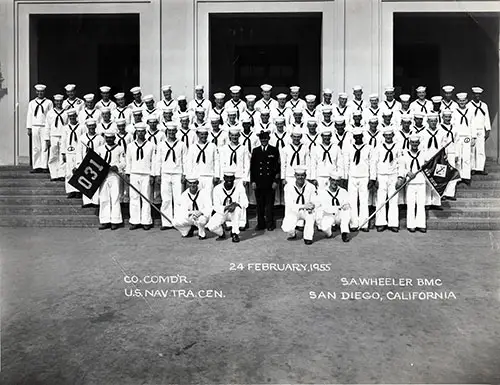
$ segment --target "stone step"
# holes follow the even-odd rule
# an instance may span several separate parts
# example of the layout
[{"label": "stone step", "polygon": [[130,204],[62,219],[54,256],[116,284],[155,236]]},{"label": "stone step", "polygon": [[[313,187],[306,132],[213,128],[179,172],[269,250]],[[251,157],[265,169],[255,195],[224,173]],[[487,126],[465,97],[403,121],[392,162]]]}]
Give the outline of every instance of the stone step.
[{"label": "stone step", "polygon": [[491,179],[487,180],[483,179],[481,180],[473,179],[470,186],[461,185],[457,188],[459,189],[478,188],[485,189],[500,190],[500,177],[497,179]]},{"label": "stone step", "polygon": [[22,178],[0,178],[0,188],[5,187],[27,187],[34,188],[45,187],[49,188],[54,187],[64,187],[64,181],[51,181],[50,179]]},{"label": "stone step", "polygon": [[99,221],[97,215],[74,215],[70,216],[66,215],[0,215],[0,227],[94,227],[98,225]]},{"label": "stone step", "polygon": [[466,218],[487,218],[500,219],[500,208],[487,208],[483,207],[477,208],[466,208],[460,209],[443,207],[443,211],[433,210],[428,210],[428,218],[447,219],[447,218],[451,219],[460,220]]},{"label": "stone step", "polygon": [[27,187],[0,187],[0,196],[17,195],[29,196],[50,195],[65,195],[65,189],[64,185],[55,185],[51,187],[35,187],[31,188]]},{"label": "stone step", "polygon": [[41,180],[46,180],[44,179],[50,180],[50,174],[31,174],[27,171],[22,171],[22,172],[14,170],[10,170],[4,171],[0,170],[0,178],[13,178],[20,179]]},{"label": "stone step", "polygon": [[94,215],[98,215],[98,209],[94,208],[82,208],[81,205],[27,205],[23,206],[15,205],[6,205],[0,204],[0,215],[63,215],[67,216]]},{"label": "stone step", "polygon": [[456,208],[475,207],[482,208],[500,208],[500,198],[460,198],[455,201],[443,201],[442,204],[443,207]]},{"label": "stone step", "polygon": [[62,205],[80,207],[82,203],[82,199],[67,199],[66,194],[59,194],[47,195],[0,195],[0,204],[3,205]]},{"label": "stone step", "polygon": [[461,185],[457,190],[456,195],[457,199],[474,198],[500,198],[500,190],[494,190],[474,188],[474,187],[463,188]]}]

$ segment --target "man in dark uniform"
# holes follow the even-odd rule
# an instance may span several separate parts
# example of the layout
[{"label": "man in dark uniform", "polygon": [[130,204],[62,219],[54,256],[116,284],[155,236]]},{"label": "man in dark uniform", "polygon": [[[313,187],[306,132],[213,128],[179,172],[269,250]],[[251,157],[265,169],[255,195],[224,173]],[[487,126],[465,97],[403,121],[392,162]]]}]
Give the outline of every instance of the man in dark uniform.
[{"label": "man in dark uniform", "polygon": [[263,230],[267,227],[268,232],[275,229],[275,225],[273,213],[273,208],[275,196],[275,191],[280,180],[280,159],[279,150],[275,147],[269,145],[270,133],[267,131],[261,131],[258,135],[261,145],[254,148],[251,155],[250,170],[250,179],[252,188],[255,192],[257,211],[257,223],[256,230]]}]

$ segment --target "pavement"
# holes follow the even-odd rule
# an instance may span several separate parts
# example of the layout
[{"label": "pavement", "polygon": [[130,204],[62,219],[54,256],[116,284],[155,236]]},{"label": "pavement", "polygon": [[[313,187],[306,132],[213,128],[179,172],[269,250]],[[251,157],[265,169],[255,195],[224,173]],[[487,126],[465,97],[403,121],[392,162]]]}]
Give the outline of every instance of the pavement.
[{"label": "pavement", "polygon": [[[1,284],[1,361],[0,384],[120,384],[210,384],[400,383],[500,383],[500,233],[485,231],[430,231],[426,234],[375,232],[356,234],[350,243],[342,243],[339,233],[331,240],[317,234],[314,245],[306,246],[301,240],[287,241],[284,232],[243,232],[241,243],[217,242],[213,235],[208,240],[182,239],[177,231],[145,231],[50,228],[0,228]],[[362,285],[359,278],[383,277],[410,282],[413,287]],[[440,292],[449,299],[394,299],[396,291],[403,298],[410,293]],[[359,292],[372,299],[342,299],[342,293]],[[264,271],[266,263],[274,263],[273,268],[285,271]],[[424,286],[418,286],[419,279],[427,279]]]}]

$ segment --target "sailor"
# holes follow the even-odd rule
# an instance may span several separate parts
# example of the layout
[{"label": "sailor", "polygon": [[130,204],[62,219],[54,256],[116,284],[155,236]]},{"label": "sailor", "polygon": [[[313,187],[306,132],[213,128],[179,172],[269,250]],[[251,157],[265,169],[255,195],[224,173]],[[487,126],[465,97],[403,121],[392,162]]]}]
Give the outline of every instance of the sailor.
[{"label": "sailor", "polygon": [[101,86],[100,88],[101,96],[101,100],[100,100],[96,103],[96,107],[97,109],[101,109],[102,107],[106,107],[110,109],[110,111],[114,110],[116,107],[116,103],[110,99],[110,94],[111,88],[108,86]]},{"label": "sailor", "polygon": [[[376,170],[372,147],[363,141],[363,131],[357,128],[352,131],[354,143],[343,150],[344,156],[344,179],[348,179],[348,192],[350,197],[351,217],[351,227],[356,228],[360,226],[362,231],[368,232],[368,202],[369,194],[376,182]],[[358,199],[359,201],[359,212],[358,209]]]},{"label": "sailor", "polygon": [[414,112],[413,115],[413,122],[412,129],[414,133],[419,134],[424,130],[426,129],[426,124],[424,124],[424,117],[427,115],[419,112]]},{"label": "sailor", "polygon": [[310,178],[319,190],[328,188],[330,175],[332,170],[341,175],[344,176],[343,158],[341,150],[332,140],[332,132],[331,128],[323,128],[320,132],[321,138],[321,142],[312,148],[310,156]]},{"label": "sailor", "polygon": [[160,177],[161,193],[161,211],[163,214],[161,217],[161,225],[160,230],[167,230],[173,228],[173,222],[178,213],[179,206],[178,203],[181,198],[183,180],[186,174],[185,169],[187,157],[187,149],[184,143],[177,138],[177,125],[173,122],[168,122],[166,132],[167,135],[165,141],[160,142],[157,148],[156,163],[156,174]]},{"label": "sailor", "polygon": [[393,118],[395,122],[400,123],[403,117],[413,117],[413,112],[410,108],[410,98],[411,98],[409,94],[401,94],[400,96],[401,106],[397,111],[397,112]]},{"label": "sailor", "polygon": [[410,149],[410,145],[409,141],[410,137],[413,133],[411,123],[412,125],[412,119],[410,115],[406,115],[402,117],[401,126],[396,135],[395,141],[396,141],[400,143],[403,150],[408,150]]},{"label": "sailor", "polygon": [[[445,143],[452,142],[446,147],[446,151],[448,162],[453,167],[458,169],[456,153],[456,142],[457,134],[455,129],[452,123],[453,113],[451,109],[445,109],[442,114],[442,122],[440,125],[440,129],[444,131],[445,135]],[[455,195],[456,189],[456,185],[459,180],[454,180],[449,182],[445,190],[443,195],[442,200],[448,200],[455,201],[456,199]]]},{"label": "sailor", "polygon": [[112,112],[112,119],[116,121],[118,119],[125,119],[126,125],[130,124],[132,120],[132,110],[126,105],[125,94],[126,93],[121,92],[116,94],[115,93],[114,97],[116,101],[116,107]]},{"label": "sailor", "polygon": [[399,160],[402,155],[402,149],[400,143],[394,141],[394,128],[389,126],[382,129],[383,140],[375,147],[373,151],[375,166],[376,178],[378,185],[376,201],[378,206],[382,205],[387,199],[391,198],[388,203],[388,210],[384,207],[377,212],[375,223],[378,232],[386,231],[387,226],[391,232],[399,232],[399,219],[398,196],[394,196],[398,179],[398,174]]},{"label": "sailor", "polygon": [[258,135],[261,131],[252,131],[250,118],[244,117],[243,116],[242,123],[241,140],[241,144],[247,148],[249,153],[251,154],[254,148],[260,145]]},{"label": "sailor", "polygon": [[[125,155],[126,155],[129,144],[134,140],[133,134],[126,132],[126,122],[124,118],[120,118],[115,121],[117,131],[115,139],[117,144],[121,146]],[[120,178],[120,203],[129,203],[129,189],[124,181],[125,175],[124,169],[121,174],[123,178]]]},{"label": "sailor", "polygon": [[85,127],[86,127],[85,123],[87,119],[94,119],[98,124],[101,120],[101,114],[100,110],[96,109],[94,103],[94,94],[87,94],[83,96],[84,100],[84,106],[79,113],[78,119],[80,124]]},{"label": "sailor", "polygon": [[223,128],[226,132],[227,131],[232,128],[238,128],[240,127],[240,123],[237,119],[238,114],[238,110],[236,108],[230,107],[227,110],[227,119]]},{"label": "sailor", "polygon": [[[97,151],[105,142],[103,136],[96,133],[97,125],[95,119],[87,119],[85,123],[87,128],[86,132],[80,138],[79,143],[76,150],[76,156],[77,160],[75,168],[78,168],[81,163],[89,150]],[[83,195],[83,208],[90,207],[98,207],[99,201],[99,193],[97,190],[90,200],[87,196]]]},{"label": "sailor", "polygon": [[356,108],[353,109],[349,104],[348,101],[347,93],[343,92],[342,92],[340,93],[339,94],[338,101],[338,105],[335,105],[333,110],[333,114],[334,118],[341,116],[344,117],[345,121],[348,122],[351,120],[352,114],[356,111],[363,113],[362,111]]},{"label": "sailor", "polygon": [[194,111],[195,115],[191,117],[192,125],[191,124],[191,129],[195,130],[201,127],[206,125],[206,117],[207,117],[205,108],[201,107],[197,107]]},{"label": "sailor", "polygon": [[276,109],[278,104],[276,100],[272,99],[271,96],[272,86],[268,84],[264,84],[260,87],[262,91],[262,98],[258,101],[256,102],[255,107],[256,109],[260,111],[264,109],[268,109],[271,110]]},{"label": "sailor", "polygon": [[323,129],[332,129],[334,125],[334,122],[332,118],[333,114],[332,107],[330,106],[324,106],[322,107],[321,108],[321,113],[322,115],[319,121],[319,127],[320,131]]},{"label": "sailor", "polygon": [[283,93],[279,93],[276,97],[278,103],[278,107],[277,108],[272,110],[271,113],[271,117],[272,121],[276,121],[274,120],[279,117],[283,117],[285,120],[285,122],[289,122],[292,117],[292,109],[288,107],[287,108],[287,103],[286,101],[287,95]]},{"label": "sailor", "polygon": [[291,121],[289,122],[290,130],[297,129],[303,132],[307,131],[306,130],[305,125],[303,119],[303,113],[301,109],[294,109],[292,112]]},{"label": "sailor", "polygon": [[401,103],[395,99],[395,88],[392,86],[387,86],[384,91],[385,99],[382,104],[382,110],[388,112],[393,116],[395,112],[399,111],[401,108]]},{"label": "sailor", "polygon": [[241,100],[240,96],[241,88],[240,86],[235,85],[231,87],[230,86],[231,99],[226,102],[224,106],[226,109],[232,107],[230,108],[235,108],[237,111],[237,119],[238,121],[241,117],[241,116],[245,109],[245,103]]},{"label": "sailor", "polygon": [[84,106],[84,104],[83,100],[77,97],[76,94],[76,85],[74,84],[67,84],[64,88],[66,92],[67,97],[64,101],[62,106],[64,110],[74,109],[77,113],[78,114]]},{"label": "sailor", "polygon": [[349,126],[348,130],[350,131],[354,128],[358,127],[364,129],[367,123],[363,118],[361,111],[357,110],[352,113],[351,117],[351,121],[349,122]]},{"label": "sailor", "polygon": [[[145,230],[151,230],[153,223],[151,215],[151,206],[144,197],[149,198],[151,194],[151,187],[154,183],[155,171],[155,155],[156,149],[154,143],[146,140],[146,123],[137,123],[136,128],[137,138],[128,146],[126,157],[126,171],[127,177],[131,186],[129,191],[130,201],[130,217],[129,222],[130,226],[129,230],[135,230],[141,227]],[[141,194],[139,196],[138,190]]]},{"label": "sailor", "polygon": [[337,225],[340,225],[341,236],[343,242],[350,242],[349,233],[350,233],[349,226],[351,216],[350,211],[350,203],[348,192],[344,188],[340,187],[339,182],[341,175],[335,170],[331,169],[329,175],[327,185],[319,188],[317,193],[316,202],[316,222],[318,229],[325,233],[327,238],[331,238],[333,234],[332,228],[336,228]]},{"label": "sailor", "polygon": [[414,113],[420,113],[424,115],[428,114],[432,109],[432,103],[430,100],[426,99],[426,87],[424,86],[420,86],[416,88],[417,99],[410,103],[410,109]]},{"label": "sailor", "polygon": [[164,107],[161,111],[162,113],[160,119],[160,129],[162,132],[166,132],[167,126],[167,124],[173,122],[174,120],[174,109],[171,107]]},{"label": "sailor", "polygon": [[317,146],[321,139],[319,134],[317,130],[317,125],[318,127],[317,120],[314,118],[308,118],[307,121],[307,132],[303,137],[303,143],[307,146],[307,150],[309,154],[311,153],[312,149],[316,146]]},{"label": "sailor", "polygon": [[423,172],[418,172],[427,160],[424,151],[420,150],[420,135],[413,134],[410,138],[410,150],[403,151],[400,161],[398,175],[397,189],[401,187],[405,182],[409,180],[406,186],[407,218],[407,227],[408,231],[413,233],[417,231],[424,233],[426,232],[426,214],[425,210],[426,188],[426,179]]},{"label": "sailor", "polygon": [[194,91],[195,91],[195,95],[194,99],[190,101],[188,105],[188,109],[192,116],[192,120],[194,120],[193,115],[196,111],[196,110],[200,108],[204,110],[205,116],[208,116],[212,107],[211,102],[207,99],[204,98],[204,85],[196,85]]},{"label": "sailor", "polygon": [[303,238],[306,245],[311,245],[314,234],[315,215],[316,189],[314,185],[306,182],[307,174],[307,166],[303,165],[294,167],[294,176],[293,181],[285,185],[285,215],[282,224],[282,229],[288,236],[287,240],[293,240],[297,239],[296,228],[301,220],[304,222]]},{"label": "sailor", "polygon": [[[210,120],[211,126],[211,130],[209,130],[209,141],[215,144],[217,148],[221,148],[222,146],[226,145],[229,140],[228,131],[221,129],[219,122],[219,116],[213,115]],[[237,126],[236,130],[237,128],[239,133],[239,130]]]},{"label": "sailor", "polygon": [[241,116],[241,120],[245,117],[246,117],[251,120],[250,121],[252,129],[254,127],[256,123],[260,121],[260,113],[255,107],[256,100],[256,96],[252,94],[248,94],[250,95],[246,95],[246,107],[244,112]]},{"label": "sailor", "polygon": [[300,96],[300,87],[298,86],[294,86],[290,87],[290,94],[291,98],[287,103],[286,101],[286,106],[289,110],[293,110],[297,108],[303,110],[305,110],[307,107],[305,100],[301,99]]},{"label": "sailor", "polygon": [[440,96],[435,96],[431,98],[432,105],[432,109],[429,112],[429,114],[437,114],[438,119],[438,123],[441,123],[442,105],[442,97]]},{"label": "sailor", "polygon": [[365,132],[365,138],[364,142],[373,147],[373,148],[377,146],[379,143],[383,141],[382,134],[380,130],[379,129],[379,122],[377,117],[375,116],[374,116],[368,119],[368,126]]},{"label": "sailor", "polygon": [[177,214],[174,218],[174,226],[181,234],[185,238],[193,237],[195,229],[198,229],[198,237],[201,241],[207,239],[205,227],[209,221],[213,208],[211,194],[209,190],[200,188],[197,175],[186,175],[186,179],[188,187],[181,195]]},{"label": "sailor", "polygon": [[179,119],[180,127],[179,126],[178,136],[181,142],[183,142],[188,150],[190,149],[191,145],[195,143],[197,139],[196,129],[191,129],[189,125],[189,115],[186,113],[182,113],[184,114],[179,115]]},{"label": "sailor", "polygon": [[156,107],[158,110],[163,111],[167,108],[172,108],[172,112],[173,111],[177,108],[177,102],[172,96],[172,86],[170,85],[164,85],[161,89],[163,95],[162,99],[158,102],[157,101]]},{"label": "sailor", "polygon": [[363,97],[363,88],[359,85],[357,85],[353,87],[353,94],[354,98],[348,102],[348,106],[350,107],[351,112],[356,111],[360,111],[362,114],[364,111],[364,109],[368,107],[367,103],[363,100],[362,95]]},{"label": "sailor", "polygon": [[127,128],[127,132],[135,136],[136,125],[140,123],[145,123],[145,121],[143,117],[143,109],[141,108],[134,108],[132,111],[132,120],[131,124],[129,124]]},{"label": "sailor", "polygon": [[220,180],[220,165],[219,152],[216,145],[213,143],[208,141],[208,130],[206,126],[201,126],[196,129],[197,135],[197,141],[190,146],[186,160],[187,168],[187,173],[191,175],[197,175],[199,179],[199,188],[208,190],[211,197],[214,185],[218,184]]},{"label": "sailor", "polygon": [[443,96],[442,105],[443,110],[449,110],[453,112],[453,110],[457,108],[458,105],[456,101],[453,100],[453,96],[454,86],[448,85],[442,87],[443,92]]},{"label": "sailor", "polygon": [[273,146],[278,148],[279,151],[282,151],[285,146],[290,142],[290,136],[286,130],[285,123],[285,117],[277,117],[274,122],[275,124],[275,130],[271,133],[270,138],[269,144]]},{"label": "sailor", "polygon": [[149,117],[155,117],[159,122],[161,115],[161,114],[160,110],[155,107],[155,103],[153,95],[150,94],[145,96],[144,97],[143,99],[145,104],[144,109],[144,117],[146,121],[147,121]]},{"label": "sailor", "polygon": [[251,191],[247,191],[247,196],[251,197],[255,196],[256,207],[257,211],[257,225],[254,230],[262,230],[266,229],[272,232],[275,228],[273,209],[273,205],[275,201],[275,192],[278,190],[280,182],[280,154],[276,147],[269,145],[270,134],[266,131],[262,131],[258,135],[260,142],[253,150],[250,161],[250,173]]},{"label": "sailor", "polygon": [[454,111],[452,121],[454,127],[457,134],[455,145],[458,169],[463,183],[469,185],[471,177],[471,168],[472,148],[474,147],[477,136],[477,129],[473,129],[474,112],[474,106],[467,103],[467,93],[457,93],[458,106]]},{"label": "sailor", "polygon": [[44,133],[46,125],[47,114],[53,107],[53,102],[49,99],[45,98],[45,94],[46,86],[42,84],[38,84],[34,86],[36,93],[36,98],[30,101],[28,105],[27,119],[26,123],[27,133],[31,138],[32,144],[32,168],[31,173],[49,173],[48,162],[50,139],[44,138]]},{"label": "sailor", "polygon": [[323,91],[323,99],[319,106],[320,106],[320,110],[321,109],[325,107],[329,107],[333,109],[334,108],[334,104],[332,100],[333,94],[332,90],[328,88],[325,88]]},{"label": "sailor", "polygon": [[487,104],[481,100],[481,96],[484,90],[480,87],[472,87],[472,92],[473,96],[471,101],[469,103],[469,107],[472,108],[473,114],[471,125],[473,132],[475,129],[477,137],[474,144],[471,149],[472,153],[472,161],[471,166],[472,170],[472,174],[487,175],[489,174],[484,170],[486,158],[485,147],[485,141],[489,138],[491,130],[491,124],[489,110]]},{"label": "sailor", "polygon": [[262,131],[267,131],[271,132],[275,131],[275,127],[273,123],[271,123],[270,118],[271,114],[270,110],[266,109],[263,109],[259,112],[261,113],[260,118],[260,122],[256,124],[253,128],[254,132],[258,133]]},{"label": "sailor", "polygon": [[102,107],[100,108],[101,116],[101,120],[97,127],[96,131],[98,135],[104,135],[109,129],[117,131],[116,130],[115,124],[113,123],[111,113],[111,109],[108,107]]},{"label": "sailor", "polygon": [[181,115],[187,115],[191,120],[191,115],[189,110],[188,107],[186,96],[182,95],[179,95],[177,99],[177,107],[174,111],[174,120],[179,120]]},{"label": "sailor", "polygon": [[[339,148],[341,152],[343,149],[349,147],[353,141],[352,137],[352,133],[346,130],[346,122],[344,116],[340,116],[335,118],[334,128],[333,133],[333,141]],[[359,128],[363,131],[361,127]],[[347,186],[343,187],[346,188]]]},{"label": "sailor", "polygon": [[388,126],[393,126],[393,122],[392,119],[394,113],[388,110],[383,110],[382,114],[381,125],[380,123],[381,128],[390,127]]},{"label": "sailor", "polygon": [[215,104],[214,108],[210,111],[209,117],[210,119],[213,117],[218,117],[218,121],[220,125],[224,126],[224,125],[227,120],[227,113],[225,103],[224,104],[225,94],[220,92],[214,94],[214,98]]},{"label": "sailor", "polygon": [[235,171],[231,168],[223,170],[223,182],[215,187],[213,193],[213,209],[215,212],[210,219],[206,226],[208,230],[218,235],[217,241],[223,240],[227,237],[224,230],[224,226],[228,221],[231,228],[231,234],[232,242],[237,243],[241,241],[239,237],[241,224],[245,219],[242,218],[246,216],[246,210],[249,204],[245,189],[242,183],[235,183]]},{"label": "sailor", "polygon": [[46,123],[44,131],[43,140],[45,141],[49,140],[49,149],[48,166],[50,173],[51,181],[64,181],[65,169],[61,154],[62,146],[62,137],[65,125],[68,123],[67,111],[62,108],[63,100],[63,95],[58,94],[53,96],[54,100],[54,107],[47,112]]},{"label": "sailor", "polygon": [[158,146],[160,142],[162,142],[166,140],[166,136],[164,132],[158,129],[158,119],[154,116],[149,116],[147,119],[146,124],[147,122],[146,140],[151,141],[156,146]]},{"label": "sailor", "polygon": [[314,119],[318,121],[321,116],[321,112],[316,108],[316,96],[311,94],[305,96],[306,103],[306,107],[303,111],[304,116],[306,120],[313,119]]},{"label": "sailor", "polygon": [[133,101],[129,104],[129,108],[133,110],[139,108],[144,110],[145,106],[143,99],[142,101],[142,91],[140,87],[137,86],[132,88],[131,87],[130,91],[133,97]]},{"label": "sailor", "polygon": [[74,109],[67,110],[68,124],[64,126],[61,140],[62,144],[61,149],[62,160],[65,166],[65,189],[69,199],[81,197],[81,193],[78,190],[68,183],[73,175],[73,171],[77,168],[77,149],[82,132],[80,125],[77,119],[77,111]]},{"label": "sailor", "polygon": [[296,127],[292,129],[290,136],[292,142],[285,146],[281,153],[281,178],[285,186],[288,183],[294,184],[295,179],[295,167],[302,166],[309,167],[310,159],[308,148],[306,144],[302,142],[303,131]]},{"label": "sailor", "polygon": [[[235,173],[235,183],[238,184],[240,183],[247,187],[250,180],[250,154],[246,146],[243,146],[240,142],[240,133],[241,129],[237,127],[234,127],[229,130],[229,142],[226,144],[220,147],[219,151],[220,157],[220,164],[221,172],[226,169],[233,169]],[[245,227],[246,220],[243,225]]]},{"label": "sailor", "polygon": [[369,121],[372,117],[377,117],[380,121],[382,117],[382,112],[383,112],[379,105],[379,98],[377,94],[370,94],[369,99],[369,101],[370,105],[366,108],[364,109],[363,114],[363,118],[365,121]]},{"label": "sailor", "polygon": [[121,180],[119,175],[124,173],[126,165],[126,160],[124,151],[122,146],[115,142],[115,131],[112,129],[105,132],[105,144],[99,147],[97,150],[98,155],[110,165],[110,169],[105,179],[101,185],[99,191],[99,212],[100,230],[108,229],[115,230],[119,228],[123,223],[120,201],[120,185]]}]

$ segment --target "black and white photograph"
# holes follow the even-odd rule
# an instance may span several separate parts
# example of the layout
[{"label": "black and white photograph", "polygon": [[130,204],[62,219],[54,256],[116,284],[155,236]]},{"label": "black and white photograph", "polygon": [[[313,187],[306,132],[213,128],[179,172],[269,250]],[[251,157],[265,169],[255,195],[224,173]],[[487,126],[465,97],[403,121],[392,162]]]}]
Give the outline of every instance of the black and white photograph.
[{"label": "black and white photograph", "polygon": [[500,0],[0,0],[0,385],[411,384],[500,384]]}]

